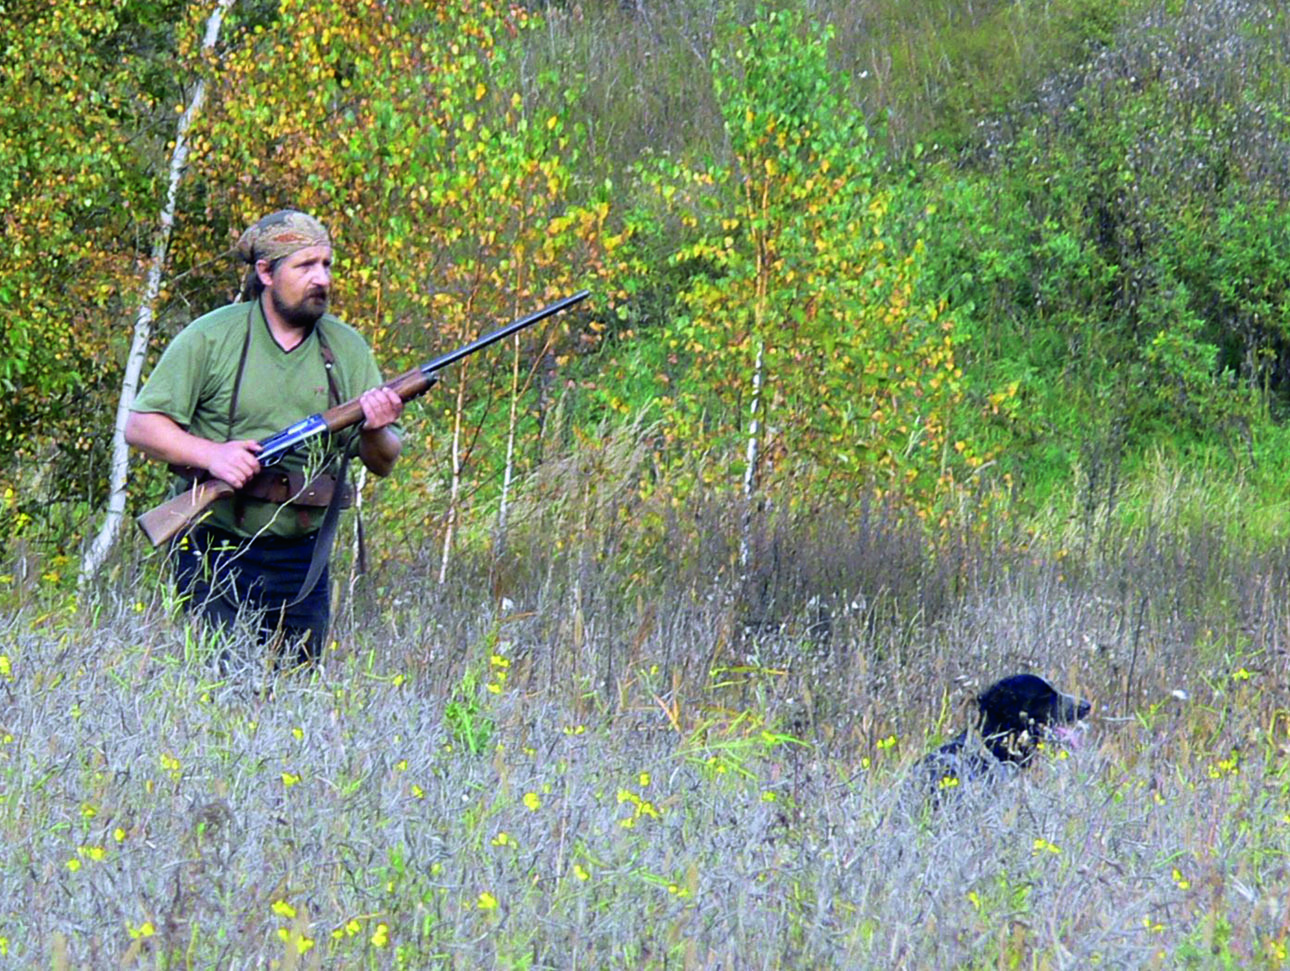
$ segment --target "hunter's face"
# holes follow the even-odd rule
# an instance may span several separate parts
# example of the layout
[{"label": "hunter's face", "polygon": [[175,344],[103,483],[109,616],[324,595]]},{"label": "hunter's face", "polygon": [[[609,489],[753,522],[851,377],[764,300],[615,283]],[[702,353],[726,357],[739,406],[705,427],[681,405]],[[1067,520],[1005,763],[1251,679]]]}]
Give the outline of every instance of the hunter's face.
[{"label": "hunter's face", "polygon": [[328,310],[331,278],[332,250],[330,246],[321,245],[298,250],[280,261],[266,285],[274,307],[285,320],[297,326],[310,326]]}]

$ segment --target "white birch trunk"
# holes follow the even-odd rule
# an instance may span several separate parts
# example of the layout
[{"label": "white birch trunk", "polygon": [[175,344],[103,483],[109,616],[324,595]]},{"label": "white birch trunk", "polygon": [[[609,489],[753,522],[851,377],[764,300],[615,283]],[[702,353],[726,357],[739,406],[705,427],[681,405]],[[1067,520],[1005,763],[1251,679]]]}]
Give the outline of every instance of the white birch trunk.
[{"label": "white birch trunk", "polygon": [[508,522],[509,492],[513,482],[520,387],[520,348],[518,334],[514,340],[514,352],[506,455],[501,497],[499,507],[497,526],[496,552],[500,554],[505,549],[505,538]]},{"label": "white birch trunk", "polygon": [[[177,124],[174,146],[170,162],[167,196],[154,237],[149,271],[140,297],[114,425],[108,504],[103,525],[82,560],[79,582],[83,585],[95,576],[118,539],[126,505],[126,484],[129,466],[129,447],[124,440],[124,427],[137,392],[154,321],[154,306],[160,292],[169,243],[174,224],[178,189],[185,170],[189,151],[187,137],[192,124],[202,107],[206,92],[205,79],[199,78]],[[216,0],[216,5],[206,23],[202,46],[203,53],[213,48],[218,38],[224,16],[234,0]]]},{"label": "white birch trunk", "polygon": [[363,507],[363,497],[368,469],[359,461],[357,472],[354,476],[353,487],[353,501],[354,505],[352,559],[346,590],[345,606],[352,621],[354,605],[354,596],[365,554],[365,542],[362,525]]},{"label": "white birch trunk", "polygon": [[744,508],[740,545],[740,569],[747,569],[751,554],[751,529],[753,504],[757,486],[757,466],[759,459],[761,420],[761,404],[764,368],[764,342],[759,340],[755,357],[752,387],[752,396],[749,408],[750,420],[746,452],[746,467],[743,480]]},{"label": "white birch trunk", "polygon": [[452,445],[452,465],[451,484],[440,570],[438,581],[441,585],[445,583],[450,560],[457,515],[457,509],[461,488],[462,463],[461,458],[461,444],[463,427],[465,376],[464,370],[460,377],[460,381],[455,409]]}]

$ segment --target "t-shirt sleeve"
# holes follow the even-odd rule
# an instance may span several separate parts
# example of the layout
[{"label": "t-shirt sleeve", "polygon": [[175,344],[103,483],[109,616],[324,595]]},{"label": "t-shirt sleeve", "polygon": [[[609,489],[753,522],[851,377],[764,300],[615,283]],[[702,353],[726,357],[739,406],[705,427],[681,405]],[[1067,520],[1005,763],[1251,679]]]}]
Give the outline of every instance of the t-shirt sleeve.
[{"label": "t-shirt sleeve", "polygon": [[149,378],[131,406],[131,411],[164,414],[186,429],[190,425],[198,405],[207,373],[208,345],[191,326],[180,332],[165,350]]}]

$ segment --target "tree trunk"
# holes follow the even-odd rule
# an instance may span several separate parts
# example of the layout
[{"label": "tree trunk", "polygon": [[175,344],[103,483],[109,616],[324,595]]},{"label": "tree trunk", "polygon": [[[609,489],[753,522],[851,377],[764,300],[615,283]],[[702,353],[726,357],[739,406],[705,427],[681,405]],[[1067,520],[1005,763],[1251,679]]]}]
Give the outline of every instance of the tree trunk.
[{"label": "tree trunk", "polygon": [[510,490],[513,483],[517,434],[518,404],[521,391],[520,384],[520,350],[519,337],[517,334],[514,340],[514,353],[512,365],[512,375],[506,455],[501,497],[499,505],[494,554],[500,556],[505,549],[508,520]]},{"label": "tree trunk", "polygon": [[758,482],[757,469],[760,456],[759,452],[761,428],[762,390],[764,375],[764,342],[758,341],[752,380],[752,396],[749,408],[750,420],[746,450],[746,466],[743,481],[743,492],[744,508],[741,526],[740,555],[740,567],[746,570],[751,558],[751,538],[752,516]]},{"label": "tree trunk", "polygon": [[450,561],[461,491],[463,465],[462,456],[462,442],[464,418],[466,375],[464,367],[459,380],[457,397],[454,410],[454,419],[452,445],[451,482],[440,570],[438,580],[440,585],[445,584]]},{"label": "tree trunk", "polygon": [[[189,151],[187,139],[190,128],[205,100],[206,86],[204,78],[199,78],[177,124],[174,146],[170,162],[168,191],[153,241],[150,268],[141,293],[114,426],[109,493],[106,515],[102,526],[82,560],[79,581],[83,585],[95,576],[117,541],[126,505],[126,484],[129,466],[129,448],[124,439],[124,427],[137,392],[154,322],[154,307],[160,292],[169,243],[174,224],[178,189],[184,174]],[[218,38],[223,19],[233,0],[218,0],[206,23],[202,46],[203,53],[213,48]]]}]

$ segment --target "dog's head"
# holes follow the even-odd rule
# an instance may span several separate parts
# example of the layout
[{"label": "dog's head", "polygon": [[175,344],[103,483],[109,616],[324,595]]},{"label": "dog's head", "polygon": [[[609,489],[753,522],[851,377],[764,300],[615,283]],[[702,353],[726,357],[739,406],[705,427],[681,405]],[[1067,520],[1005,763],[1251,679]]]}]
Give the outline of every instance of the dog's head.
[{"label": "dog's head", "polygon": [[978,728],[988,748],[1000,761],[1023,764],[1031,759],[1039,742],[1059,736],[1058,728],[1074,724],[1086,717],[1092,705],[1086,700],[1059,692],[1043,679],[1034,675],[1022,674],[1005,678],[992,685],[976,698],[979,715]]}]

